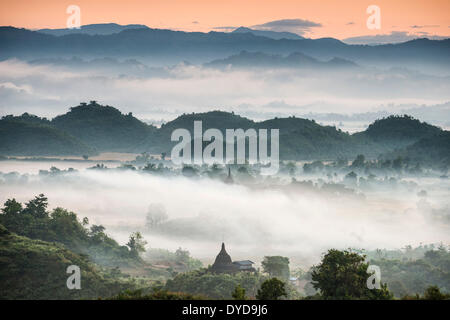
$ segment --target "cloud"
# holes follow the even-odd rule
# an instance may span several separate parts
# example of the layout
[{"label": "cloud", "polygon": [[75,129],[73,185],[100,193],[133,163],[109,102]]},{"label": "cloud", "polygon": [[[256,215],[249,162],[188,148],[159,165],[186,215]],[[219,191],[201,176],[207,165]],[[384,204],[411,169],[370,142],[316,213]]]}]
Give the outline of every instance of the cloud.
[{"label": "cloud", "polygon": [[349,22],[347,23],[345,24],[347,25],[355,25],[355,22]]},{"label": "cloud", "polygon": [[[237,259],[260,257],[265,255],[280,254],[291,256],[300,254],[320,258],[320,253],[329,248],[397,248],[409,244],[417,245],[419,241],[429,243],[449,240],[448,226],[435,218],[429,210],[418,205],[415,193],[403,193],[400,188],[389,193],[390,201],[386,201],[386,194],[372,193],[367,194],[368,199],[343,196],[333,203],[326,195],[292,190],[287,193],[278,188],[265,188],[258,190],[236,184],[226,185],[219,181],[205,179],[191,180],[181,177],[167,178],[127,171],[106,171],[80,170],[81,163],[69,163],[80,171],[56,178],[32,175],[27,179],[19,178],[8,183],[0,177],[0,202],[13,197],[20,201],[26,201],[38,193],[43,193],[49,198],[51,207],[61,206],[88,218],[91,223],[104,225],[109,233],[122,244],[126,242],[131,231],[140,231],[153,247],[158,246],[175,250],[181,245],[189,249],[195,256],[213,259],[217,253],[217,244],[224,238]],[[162,205],[170,218],[166,227],[149,230],[144,227],[149,206],[155,203]],[[22,172],[36,172],[40,169],[49,169],[50,163],[27,163],[27,168],[21,167]],[[443,210],[448,202],[430,192],[433,209]],[[443,189],[447,186],[441,181],[434,188]],[[60,162],[56,166],[63,169],[67,162]]]},{"label": "cloud", "polygon": [[397,43],[404,42],[412,40],[426,36],[430,39],[437,40],[445,39],[448,37],[436,36],[428,36],[428,34],[423,32],[417,33],[411,33],[404,31],[393,31],[389,34],[367,35],[347,38],[342,40],[344,42],[348,44],[380,44]]},{"label": "cloud", "polygon": [[171,120],[185,112],[202,112],[218,109],[230,111],[260,119],[277,116],[300,115],[309,112],[326,112],[347,113],[371,111],[374,106],[391,103],[398,104],[404,103],[433,104],[450,101],[450,83],[446,77],[425,77],[419,74],[400,70],[374,72],[373,70],[343,71],[335,72],[331,75],[329,70],[318,72],[285,69],[231,70],[216,70],[199,66],[181,64],[170,68],[151,68],[143,71],[112,65],[107,68],[94,67],[84,68],[77,66],[36,65],[16,60],[0,61],[0,116],[27,112],[48,117],[53,117],[66,112],[69,107],[77,105],[82,101],[96,100],[104,104],[115,106],[123,112],[131,112],[140,119]]},{"label": "cloud", "polygon": [[268,22],[263,24],[257,25],[251,27],[258,30],[273,31],[280,32],[284,31],[296,33],[301,35],[306,32],[310,32],[311,28],[318,27],[322,27],[322,24],[307,20],[301,19],[284,19],[278,20]]},{"label": "cloud", "polygon": [[196,21],[192,21],[192,24],[198,24],[200,22]]}]

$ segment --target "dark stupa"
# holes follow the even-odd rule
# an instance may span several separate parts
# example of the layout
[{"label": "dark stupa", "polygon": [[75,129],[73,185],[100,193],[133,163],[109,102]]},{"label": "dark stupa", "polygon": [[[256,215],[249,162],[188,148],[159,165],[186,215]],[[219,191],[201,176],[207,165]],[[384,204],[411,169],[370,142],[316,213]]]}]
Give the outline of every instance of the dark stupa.
[{"label": "dark stupa", "polygon": [[232,262],[230,255],[226,252],[224,243],[222,243],[221,251],[219,253],[216,258],[214,263],[211,267],[212,271],[220,273],[223,272],[230,272],[234,271],[235,268]]}]

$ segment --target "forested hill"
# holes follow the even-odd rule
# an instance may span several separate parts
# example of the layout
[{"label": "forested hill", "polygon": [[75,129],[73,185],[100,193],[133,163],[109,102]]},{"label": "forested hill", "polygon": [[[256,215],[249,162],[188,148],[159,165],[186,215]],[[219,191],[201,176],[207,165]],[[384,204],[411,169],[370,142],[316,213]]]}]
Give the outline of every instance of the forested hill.
[{"label": "forested hill", "polygon": [[10,58],[31,59],[55,57],[70,57],[77,56],[81,58],[126,57],[140,57],[144,61],[160,60],[171,63],[175,63],[186,60],[196,63],[201,63],[246,51],[286,55],[296,52],[300,52],[318,59],[327,60],[337,57],[357,62],[380,62],[386,64],[397,64],[402,62],[432,64],[443,66],[449,66],[450,39],[440,40],[418,39],[402,43],[372,46],[362,45],[349,45],[332,38],[308,39],[274,39],[266,36],[256,35],[250,32],[241,33],[207,32],[190,32],[145,28],[123,30],[117,33],[100,35],[76,34],[70,34],[55,36],[35,31],[10,27],[0,27],[0,59],[6,59]]},{"label": "forested hill", "polygon": [[[281,159],[298,160],[352,158],[359,154],[374,158],[400,148],[404,148],[426,138],[431,139],[443,131],[439,128],[428,124],[408,116],[392,116],[375,121],[364,131],[352,135],[332,126],[323,126],[311,120],[296,117],[278,118],[257,122],[230,112],[218,111],[184,114],[158,128],[140,121],[131,114],[122,114],[116,107],[104,106],[92,101],[72,108],[67,113],[50,120],[26,114],[19,117],[7,116],[0,119],[0,131],[3,138],[0,143],[0,155],[79,155],[110,151],[129,152],[169,153],[176,142],[171,141],[171,134],[175,129],[184,128],[190,131],[193,138],[194,120],[202,120],[203,131],[209,128],[217,128],[225,134],[225,129],[271,129],[275,128],[280,130],[280,155]],[[449,136],[445,135],[438,140],[445,142]],[[436,147],[435,143],[430,144]]]},{"label": "forested hill", "polygon": [[16,155],[20,156],[24,155],[31,156],[39,155],[43,156],[52,155],[91,155],[96,153],[95,149],[89,146],[73,136],[62,130],[55,128],[48,120],[27,114],[17,117],[9,116],[3,117],[0,121],[0,154],[9,155]]},{"label": "forested hill", "polygon": [[415,162],[431,164],[441,169],[447,170],[450,166],[450,131],[442,131],[434,135],[427,136],[410,145],[398,150],[383,155],[383,158],[391,159],[399,157],[407,158]]},{"label": "forested hill", "polygon": [[78,106],[71,108],[66,114],[55,117],[51,122],[53,126],[74,136],[99,151],[107,151],[136,152],[136,146],[142,144],[143,141],[148,142],[153,140],[153,136],[156,131],[155,127],[148,125],[134,117],[131,113],[124,115],[117,109],[110,106],[102,106],[92,100],[89,104],[82,103]]},{"label": "forested hill", "polygon": [[373,141],[392,147],[404,147],[423,138],[435,135],[441,132],[441,129],[435,126],[422,122],[407,115],[402,116],[390,116],[376,121],[368,126],[368,128],[363,132],[355,134],[355,136],[361,136],[366,137]]}]

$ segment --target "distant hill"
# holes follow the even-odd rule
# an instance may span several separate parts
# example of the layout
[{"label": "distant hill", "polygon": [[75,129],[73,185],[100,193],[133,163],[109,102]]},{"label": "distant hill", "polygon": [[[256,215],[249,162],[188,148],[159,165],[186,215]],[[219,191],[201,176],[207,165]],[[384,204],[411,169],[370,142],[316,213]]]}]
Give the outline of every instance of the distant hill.
[{"label": "distant hill", "polygon": [[91,155],[96,153],[95,149],[90,147],[69,134],[52,126],[48,120],[26,114],[19,117],[8,116],[1,118],[0,123],[0,154],[20,156],[20,155],[35,156],[39,155],[43,156],[52,155]]},{"label": "distant hill", "polygon": [[109,106],[102,106],[92,101],[72,108],[65,114],[58,116],[51,120],[25,114],[19,117],[7,116],[0,121],[0,131],[6,139],[0,141],[0,154],[7,155],[87,154],[91,154],[93,150],[100,151],[165,153],[169,154],[176,143],[171,141],[171,134],[175,129],[184,128],[191,132],[193,138],[194,121],[198,120],[202,121],[203,131],[212,128],[220,129],[225,138],[225,129],[280,129],[280,158],[290,160],[331,160],[339,158],[352,158],[361,153],[370,159],[412,145],[425,138],[434,137],[443,131],[439,128],[428,124],[408,116],[391,116],[375,121],[364,131],[353,134],[345,133],[333,126],[323,126],[311,120],[296,117],[278,118],[257,122],[230,112],[218,111],[184,114],[158,128],[148,125],[129,114],[123,114],[116,108]]},{"label": "distant hill", "polygon": [[446,170],[450,168],[450,131],[443,131],[433,135],[429,135],[406,147],[396,151],[387,153],[383,155],[383,158],[392,159],[399,157],[406,158],[413,162],[418,162],[424,164],[433,165],[441,169]]},{"label": "distant hill", "polygon": [[[179,128],[184,128],[191,132],[191,137],[193,137],[193,125],[195,120],[202,120],[203,130],[210,128],[216,128],[222,131],[225,138],[225,129],[242,129],[246,130],[250,128],[259,129],[280,129],[280,157],[283,159],[334,159],[340,157],[352,157],[360,153],[366,153],[369,155],[375,156],[384,149],[365,139],[363,144],[359,138],[354,138],[347,133],[342,132],[333,127],[320,125],[311,120],[292,117],[286,118],[277,118],[261,122],[255,122],[251,120],[232,113],[220,111],[211,111],[211,112],[192,114],[185,114],[163,125],[158,131],[155,145],[147,145],[146,147],[156,152],[165,152],[169,154],[172,148],[177,142],[170,142],[170,136],[173,130]],[[268,133],[270,139],[270,131]]]},{"label": "distant hill", "polygon": [[355,134],[355,136],[364,136],[377,143],[386,145],[388,147],[393,148],[404,147],[421,139],[427,137],[438,134],[442,131],[440,128],[418,120],[408,115],[402,116],[391,116],[377,120],[368,126],[368,128],[363,132]]},{"label": "distant hill", "polygon": [[339,58],[334,58],[326,62],[320,61],[316,59],[298,52],[293,53],[286,56],[268,54],[260,52],[251,52],[243,51],[238,54],[222,59],[215,60],[205,64],[206,67],[224,68],[225,67],[246,68],[251,67],[274,68],[325,68],[328,70],[329,68],[346,67],[358,67],[354,62]]},{"label": "distant hill", "polygon": [[144,25],[138,24],[121,25],[114,23],[106,23],[102,24],[94,24],[84,25],[77,29],[70,29],[66,28],[60,29],[40,29],[36,31],[47,34],[55,36],[59,36],[73,34],[103,35],[108,35],[121,32],[121,31],[131,29],[148,29],[148,27]]},{"label": "distant hill", "polygon": [[115,108],[108,106],[102,106],[93,101],[88,104],[83,103],[78,106],[71,108],[68,113],[56,117],[50,122],[53,126],[74,136],[90,146],[100,151],[136,152],[136,146],[145,142],[151,142],[156,131],[155,127],[148,125],[137,119],[130,113],[125,115]]},{"label": "distant hill", "polygon": [[257,36],[252,33],[194,32],[187,32],[147,28],[127,29],[117,33],[101,35],[78,34],[71,34],[56,36],[39,32],[9,27],[0,27],[0,59],[16,58],[29,60],[41,58],[68,57],[77,56],[81,58],[101,58],[106,57],[137,58],[144,63],[177,63],[185,60],[195,63],[201,63],[226,57],[244,51],[272,54],[288,55],[294,52],[299,52],[321,60],[327,60],[337,57],[359,63],[374,62],[386,65],[407,65],[411,63],[429,65],[446,66],[450,65],[450,39],[438,40],[418,39],[403,43],[375,46],[349,45],[332,38],[289,40],[291,39],[274,39],[263,36]]},{"label": "distant hill", "polygon": [[305,38],[294,33],[288,32],[280,32],[264,30],[255,30],[250,28],[244,27],[240,27],[232,31],[232,33],[250,33],[257,36],[261,36],[266,37],[277,40],[281,39],[285,39],[296,40],[303,39]]}]

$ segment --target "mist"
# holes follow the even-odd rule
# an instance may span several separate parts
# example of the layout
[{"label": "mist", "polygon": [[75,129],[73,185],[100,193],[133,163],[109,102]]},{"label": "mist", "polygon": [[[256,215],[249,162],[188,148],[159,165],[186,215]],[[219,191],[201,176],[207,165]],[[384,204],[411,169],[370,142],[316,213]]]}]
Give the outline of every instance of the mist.
[{"label": "mist", "polygon": [[[138,118],[154,124],[173,119],[184,112],[204,112],[216,109],[232,111],[256,120],[264,120],[275,116],[304,115],[312,112],[347,114],[374,112],[388,109],[391,113],[407,111],[408,107],[429,106],[450,102],[450,77],[423,73],[406,69],[379,69],[367,67],[334,70],[250,68],[221,70],[183,63],[172,67],[151,68],[139,63],[114,60],[83,62],[73,65],[70,60],[29,62],[14,59],[0,62],[0,115],[30,113],[50,117],[66,112],[69,107],[76,106],[81,101],[96,100],[103,104],[111,105],[126,113],[131,112]],[[450,124],[450,115],[447,110],[446,115],[433,118],[438,124]],[[358,126],[363,128],[368,121]]]},{"label": "mist", "polygon": [[[234,184],[230,185],[206,178],[190,179],[183,177],[162,177],[129,171],[108,171],[82,170],[53,177],[33,174],[15,175],[2,175],[0,181],[0,202],[4,202],[9,198],[15,198],[22,203],[43,192],[48,197],[51,208],[62,207],[77,213],[79,218],[88,217],[91,224],[105,225],[107,233],[120,243],[125,244],[130,233],[140,230],[152,248],[167,248],[173,250],[179,247],[187,249],[195,256],[211,263],[217,253],[221,242],[225,241],[234,259],[253,259],[258,262],[265,255],[286,255],[301,265],[309,265],[319,260],[321,253],[330,248],[363,248],[369,250],[379,248],[397,249],[410,244],[450,242],[450,204],[444,193],[450,189],[450,182],[436,179],[417,179],[417,183],[424,184],[420,188],[389,190],[384,188],[358,196],[341,196],[332,201],[325,194],[289,190],[275,186],[263,188]],[[162,207],[167,215],[167,220],[157,228],[147,228],[146,217],[150,207]],[[424,188],[430,193],[426,200],[419,198],[416,192]]]}]

